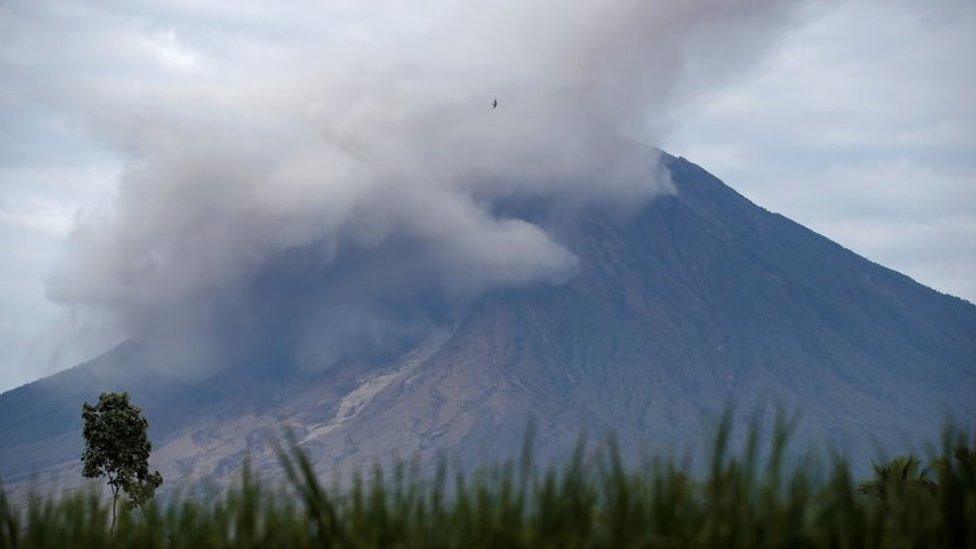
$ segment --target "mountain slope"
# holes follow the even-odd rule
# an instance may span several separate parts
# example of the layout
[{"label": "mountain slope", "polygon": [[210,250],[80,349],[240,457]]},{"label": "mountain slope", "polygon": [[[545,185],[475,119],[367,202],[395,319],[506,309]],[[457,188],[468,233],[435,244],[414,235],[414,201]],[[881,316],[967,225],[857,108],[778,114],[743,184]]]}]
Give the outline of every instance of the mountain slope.
[{"label": "mountain slope", "polygon": [[[665,155],[662,160],[677,190],[626,216],[594,208],[579,216],[561,235],[581,261],[578,274],[562,286],[541,285],[486,294],[452,324],[439,327],[421,344],[394,361],[349,362],[318,373],[294,372],[271,378],[244,367],[227,367],[208,379],[191,383],[144,371],[141,346],[131,343],[78,368],[0,395],[0,474],[15,479],[44,468],[49,481],[75,478],[80,447],[78,409],[102,390],[129,389],[150,416],[158,466],[171,478],[232,475],[248,454],[263,468],[274,462],[265,435],[288,423],[324,471],[354,467],[391,455],[431,457],[440,452],[473,459],[516,456],[527,419],[536,418],[540,451],[546,455],[573,443],[582,429],[594,435],[614,430],[628,450],[641,445],[681,448],[698,441],[705,418],[733,400],[745,404],[764,399],[802,408],[805,439],[845,445],[863,458],[877,443],[894,450],[919,437],[933,438],[946,415],[971,419],[976,413],[976,305],[937,292],[863,258],[781,216],[758,207],[691,162]],[[549,215],[545,208],[530,208],[525,217]]]}]

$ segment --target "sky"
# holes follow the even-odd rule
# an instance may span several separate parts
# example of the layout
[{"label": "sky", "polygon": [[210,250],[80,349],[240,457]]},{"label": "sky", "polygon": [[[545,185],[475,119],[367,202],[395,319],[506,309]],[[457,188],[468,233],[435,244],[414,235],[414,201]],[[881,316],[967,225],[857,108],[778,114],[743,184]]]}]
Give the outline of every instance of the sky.
[{"label": "sky", "polygon": [[839,3],[790,34],[750,75],[721,90],[685,116],[663,146],[696,162],[763,207],[786,215],[874,261],[904,273],[933,288],[976,302],[976,9],[976,3],[964,1],[911,2],[898,0],[878,2],[860,1]]},{"label": "sky", "polygon": [[[471,13],[454,2],[439,0],[424,4],[335,2],[327,10],[313,3],[228,8],[217,2],[8,2],[0,5],[0,275],[0,391],[89,359],[124,338],[138,333],[177,343],[267,301],[253,286],[282,254],[297,247],[326,266],[324,280],[306,288],[315,306],[294,330],[322,329],[325,311],[344,310],[348,326],[327,328],[336,339],[298,338],[299,355],[319,364],[333,361],[337,340],[366,345],[407,336],[412,324],[387,312],[396,293],[433,292],[456,304],[490,288],[540,281],[556,283],[572,275],[575,258],[542,226],[496,217],[485,204],[513,197],[558,194],[576,201],[645,199],[668,190],[665,181],[639,171],[647,159],[632,140],[690,158],[760,205],[800,222],[865,256],[941,291],[976,301],[976,101],[976,4],[968,1],[723,2],[505,2]],[[391,258],[409,266],[400,288],[381,275]],[[198,340],[189,351],[196,363],[218,351]],[[494,118],[476,118],[497,94],[502,108]]]}]

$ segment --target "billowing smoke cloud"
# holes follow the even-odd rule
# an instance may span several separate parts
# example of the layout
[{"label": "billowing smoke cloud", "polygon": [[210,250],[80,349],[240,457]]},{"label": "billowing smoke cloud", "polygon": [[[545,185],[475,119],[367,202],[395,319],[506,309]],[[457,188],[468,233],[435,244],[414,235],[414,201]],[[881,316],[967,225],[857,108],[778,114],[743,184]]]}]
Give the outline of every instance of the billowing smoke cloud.
[{"label": "billowing smoke cloud", "polygon": [[91,29],[68,35],[53,55],[72,57],[107,53],[105,33],[115,33],[113,59],[100,60],[93,74],[76,74],[50,95],[126,159],[115,208],[80,220],[47,291],[59,304],[108,309],[128,335],[165,345],[169,362],[188,364],[290,360],[307,367],[325,366],[356,352],[393,350],[449,318],[458,306],[492,289],[560,283],[573,276],[578,262],[568,245],[541,220],[512,217],[500,204],[541,197],[570,204],[639,203],[669,189],[656,170],[654,148],[675,117],[701,93],[748,67],[796,12],[796,2],[602,0],[472,3],[437,0],[419,6],[411,2],[345,2],[226,15],[216,8],[188,13],[146,6],[135,19],[100,10]]}]

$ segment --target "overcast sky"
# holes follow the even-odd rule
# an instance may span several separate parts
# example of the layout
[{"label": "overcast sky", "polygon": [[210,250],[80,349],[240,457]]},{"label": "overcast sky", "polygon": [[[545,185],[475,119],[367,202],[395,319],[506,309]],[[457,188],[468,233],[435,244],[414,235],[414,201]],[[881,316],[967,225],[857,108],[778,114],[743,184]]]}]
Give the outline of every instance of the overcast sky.
[{"label": "overcast sky", "polygon": [[761,206],[792,218],[872,260],[902,272],[931,287],[976,302],[976,1],[848,1],[824,10],[822,15],[794,31],[767,57],[756,72],[723,89],[681,119],[676,131],[668,138],[664,147],[697,162]]},{"label": "overcast sky", "polygon": [[[806,6],[800,13],[737,20],[739,30],[755,25],[761,41],[730,31],[725,38],[744,43],[738,56],[699,54],[702,66],[722,77],[703,79],[677,74],[683,85],[663,90],[634,84],[616,97],[628,102],[630,93],[645,93],[651,98],[593,119],[598,125],[658,102],[667,102],[666,115],[646,118],[654,128],[637,134],[703,166],[758,204],[806,225],[867,257],[939,290],[976,301],[976,86],[976,3],[966,0],[928,2],[855,0]],[[120,181],[131,180],[134,159],[152,167],[155,160],[125,141],[131,137],[105,97],[182,106],[178,99],[229,83],[281,75],[281,88],[296,87],[277,49],[315,43],[309,55],[337,53],[319,37],[298,40],[293,36],[320,32],[296,11],[243,10],[212,5],[192,9],[164,8],[151,2],[84,4],[33,1],[0,3],[0,260],[0,391],[92,357],[121,337],[117,325],[102,324],[88,311],[60,306],[46,298],[52,269],[78,241],[67,239],[79,222],[112,208],[118,203]],[[449,200],[442,214],[474,230],[495,237],[475,241],[495,250],[494,238],[518,238],[530,256],[549,258],[526,269],[519,258],[490,258],[491,283],[538,276],[559,276],[572,262],[532,227],[501,225]],[[427,23],[403,3],[380,19],[340,1],[341,39],[370,44],[369,32],[401,33],[412,40],[411,29]],[[715,16],[675,10],[674,20],[659,28],[632,27],[671,46],[647,50],[664,56],[686,49],[715,47],[709,41],[690,45],[664,31],[680,23],[701,33],[716,21],[697,26],[682,18]],[[562,57],[527,56],[517,71],[483,65],[509,89],[520,90],[517,78],[543,69],[539,62]],[[556,32],[545,36],[545,44],[590,43],[611,49],[629,43]],[[588,121],[555,109],[544,116],[567,134]],[[256,113],[239,127],[282,130]],[[459,69],[452,52],[424,70]],[[254,99],[241,98],[223,118],[238,116]],[[251,75],[242,59],[263,59],[262,71]],[[650,59],[651,73],[672,69],[665,60]],[[168,112],[163,128],[190,122]],[[484,256],[470,259],[473,271],[485,272]],[[448,131],[444,139],[463,141],[473,134]],[[302,127],[291,125],[281,139],[294,139]],[[429,110],[417,109],[416,124],[424,123]],[[284,204],[275,213],[294,212],[296,205]],[[296,226],[272,224],[275,230],[297,231]],[[541,140],[525,139],[518,144],[534,148]],[[457,242],[458,249],[469,250],[471,239]],[[504,166],[514,177],[524,166]],[[142,127],[139,139],[157,139]],[[288,156],[289,167],[305,158]],[[530,43],[512,40],[511,50]],[[753,3],[769,11],[773,2]],[[414,126],[396,127],[407,136]],[[562,151],[542,150],[557,159]],[[407,231],[427,230],[407,223]],[[623,62],[616,70],[634,72]],[[471,168],[471,162],[445,168]],[[142,121],[153,130],[153,118]]]}]

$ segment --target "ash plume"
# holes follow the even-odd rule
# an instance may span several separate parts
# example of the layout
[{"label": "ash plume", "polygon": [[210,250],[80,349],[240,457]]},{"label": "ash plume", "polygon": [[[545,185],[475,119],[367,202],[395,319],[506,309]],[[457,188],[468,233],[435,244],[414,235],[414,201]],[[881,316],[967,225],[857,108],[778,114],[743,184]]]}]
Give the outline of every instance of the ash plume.
[{"label": "ash plume", "polygon": [[[424,3],[331,3],[224,15],[212,7],[201,7],[204,23],[186,24],[193,14],[140,7],[140,21],[166,20],[165,28],[130,23],[104,8],[90,28],[76,29],[46,54],[56,61],[84,55],[107,55],[107,69],[94,75],[66,72],[45,99],[61,105],[125,160],[114,208],[81,218],[47,287],[49,297],[65,306],[107,310],[124,336],[155,343],[165,363],[203,368],[251,360],[321,369],[351,356],[391,352],[418,338],[484,292],[535,284],[560,284],[574,275],[577,263],[571,247],[544,219],[508,215],[501,204],[543,198],[575,208],[596,204],[636,205],[670,189],[657,167],[655,146],[679,114],[707,91],[753,65],[772,40],[799,15],[798,3],[765,1],[502,1],[480,6],[442,0]],[[115,32],[115,43],[134,43],[129,53],[107,53],[103,34]],[[140,63],[152,62],[167,70],[143,75]]]}]

